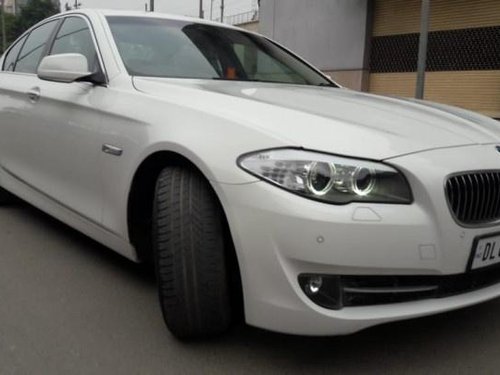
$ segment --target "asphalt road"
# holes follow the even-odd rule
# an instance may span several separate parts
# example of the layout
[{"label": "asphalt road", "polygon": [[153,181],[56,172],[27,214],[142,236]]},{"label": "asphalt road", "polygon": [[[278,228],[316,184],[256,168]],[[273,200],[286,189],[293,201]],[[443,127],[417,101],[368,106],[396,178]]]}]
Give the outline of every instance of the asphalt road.
[{"label": "asphalt road", "polygon": [[500,372],[500,300],[464,310],[432,317],[373,328],[352,336],[331,338],[311,338],[280,335],[240,325],[222,339],[186,344],[178,343],[164,328],[157,301],[154,280],[144,268],[133,264],[24,203],[0,208],[0,374],[247,374],[333,374],[337,373],[402,374],[406,373],[493,374]]}]

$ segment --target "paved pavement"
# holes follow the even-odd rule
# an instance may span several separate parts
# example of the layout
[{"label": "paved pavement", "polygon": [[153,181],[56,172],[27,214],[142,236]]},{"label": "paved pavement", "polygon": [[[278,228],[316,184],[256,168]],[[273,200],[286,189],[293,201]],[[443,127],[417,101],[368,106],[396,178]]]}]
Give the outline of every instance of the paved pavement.
[{"label": "paved pavement", "polygon": [[240,325],[223,338],[186,345],[175,341],[164,328],[157,301],[154,279],[144,270],[25,204],[17,204],[0,210],[0,374],[246,374],[297,373],[314,374],[357,373],[384,374],[423,373],[449,373],[492,374],[500,372],[500,301],[495,301],[471,308],[439,316],[377,327],[352,336],[332,338],[308,338],[275,334]]}]

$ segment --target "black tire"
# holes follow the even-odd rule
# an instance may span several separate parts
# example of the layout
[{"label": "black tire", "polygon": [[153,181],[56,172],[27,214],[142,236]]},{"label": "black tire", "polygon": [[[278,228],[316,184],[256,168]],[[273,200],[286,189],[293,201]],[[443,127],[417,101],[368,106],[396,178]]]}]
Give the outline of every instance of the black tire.
[{"label": "black tire", "polygon": [[0,206],[3,205],[5,205],[11,203],[13,200],[13,195],[4,189],[0,187]]},{"label": "black tire", "polygon": [[165,322],[170,331],[179,339],[190,339],[218,335],[227,331],[231,324],[232,316],[226,264],[224,233],[224,216],[214,192],[206,179],[195,171],[180,167],[167,167],[159,175],[156,186],[153,217],[153,242],[161,308]]}]

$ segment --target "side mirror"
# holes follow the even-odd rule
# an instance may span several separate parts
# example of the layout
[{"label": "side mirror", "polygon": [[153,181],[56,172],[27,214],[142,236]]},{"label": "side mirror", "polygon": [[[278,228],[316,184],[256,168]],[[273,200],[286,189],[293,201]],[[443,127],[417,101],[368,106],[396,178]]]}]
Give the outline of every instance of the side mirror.
[{"label": "side mirror", "polygon": [[92,72],[89,72],[87,58],[80,54],[73,53],[69,54],[62,54],[46,56],[41,62],[38,69],[38,77],[43,80],[53,81],[58,82],[69,83],[81,80],[92,75]]}]

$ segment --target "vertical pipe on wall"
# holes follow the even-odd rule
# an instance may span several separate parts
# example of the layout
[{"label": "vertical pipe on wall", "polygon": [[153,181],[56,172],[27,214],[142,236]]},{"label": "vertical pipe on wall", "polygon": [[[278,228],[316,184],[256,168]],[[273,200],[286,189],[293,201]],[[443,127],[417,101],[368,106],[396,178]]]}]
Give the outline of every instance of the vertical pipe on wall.
[{"label": "vertical pipe on wall", "polygon": [[2,29],[1,27],[2,35],[2,52],[4,52],[6,50],[7,46],[6,27],[5,22],[5,4],[4,6],[5,0],[1,0],[1,17]]},{"label": "vertical pipe on wall", "polygon": [[430,7],[430,0],[422,0],[421,11],[420,33],[419,48],[418,57],[417,78],[415,98],[422,99],[424,98],[425,82],[425,75],[427,55],[428,43],[428,31],[429,27]]}]

